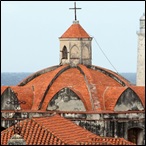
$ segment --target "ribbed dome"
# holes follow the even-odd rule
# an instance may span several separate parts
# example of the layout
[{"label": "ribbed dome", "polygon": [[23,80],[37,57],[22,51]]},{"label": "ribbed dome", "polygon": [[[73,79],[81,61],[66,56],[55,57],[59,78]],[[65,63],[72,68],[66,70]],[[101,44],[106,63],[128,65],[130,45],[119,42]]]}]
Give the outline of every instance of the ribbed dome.
[{"label": "ribbed dome", "polygon": [[130,82],[125,79],[121,76],[110,70],[95,66],[87,66],[89,67],[80,64],[76,67],[71,67],[68,65],[50,67],[37,72],[31,75],[27,78],[22,81],[18,86],[31,88],[35,94],[34,101],[32,108],[34,110],[40,109],[45,111],[48,105],[48,104],[57,92],[58,93],[61,89],[66,88],[68,88],[74,92],[82,101],[87,111],[98,110],[100,110],[99,111],[108,109],[109,108],[105,108],[105,103],[103,103],[103,94],[107,89],[105,88],[110,87],[114,87],[114,95],[116,92],[116,88],[121,91],[119,94],[129,86],[131,85]]}]

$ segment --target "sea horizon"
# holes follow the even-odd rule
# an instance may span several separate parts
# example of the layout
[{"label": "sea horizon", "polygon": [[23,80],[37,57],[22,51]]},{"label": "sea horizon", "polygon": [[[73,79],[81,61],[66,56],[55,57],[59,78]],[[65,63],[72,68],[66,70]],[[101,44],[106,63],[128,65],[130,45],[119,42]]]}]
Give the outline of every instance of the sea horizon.
[{"label": "sea horizon", "polygon": [[[31,75],[32,74],[36,72],[1,72],[1,86],[12,86],[16,85],[24,79]],[[136,73],[132,72],[120,72],[122,73],[117,73],[119,74],[129,81],[133,84],[136,84]]]}]

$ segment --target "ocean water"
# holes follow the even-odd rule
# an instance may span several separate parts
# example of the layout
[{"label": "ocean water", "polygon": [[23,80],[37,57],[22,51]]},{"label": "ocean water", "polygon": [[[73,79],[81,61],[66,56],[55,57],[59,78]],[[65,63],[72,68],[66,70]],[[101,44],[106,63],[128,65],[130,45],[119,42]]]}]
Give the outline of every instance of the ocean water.
[{"label": "ocean water", "polygon": [[14,73],[8,72],[5,72],[1,73],[1,86],[6,86],[4,85],[9,86],[16,85],[25,78],[31,74],[33,73],[25,73],[27,72],[23,73],[25,72],[20,73],[16,73],[12,72]]},{"label": "ocean water", "polygon": [[[4,72],[2,73],[1,74],[1,86],[6,86],[4,85],[9,86],[16,85],[21,81],[28,76],[32,74],[31,72],[14,73],[8,72]],[[120,73],[120,75],[121,75],[132,83],[135,84],[136,82],[136,73]]]}]

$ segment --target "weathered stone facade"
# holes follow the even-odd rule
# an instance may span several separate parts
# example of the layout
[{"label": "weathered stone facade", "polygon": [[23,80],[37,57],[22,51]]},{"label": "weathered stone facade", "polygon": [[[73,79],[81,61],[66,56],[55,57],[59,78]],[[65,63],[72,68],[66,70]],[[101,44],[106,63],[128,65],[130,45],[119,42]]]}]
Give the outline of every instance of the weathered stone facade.
[{"label": "weathered stone facade", "polygon": [[[72,66],[77,66],[77,64],[91,65],[92,63],[92,44],[91,46],[92,37],[88,37],[80,36],[78,38],[72,37],[62,37],[58,38],[60,39],[60,64],[62,65],[66,64],[70,64]],[[75,24],[79,24],[79,22],[77,21],[72,22]],[[71,33],[73,33],[72,31]]]},{"label": "weathered stone facade", "polygon": [[[9,88],[8,88],[2,96],[1,104],[3,110],[14,110],[16,111],[12,113],[6,112],[8,113],[2,113],[2,118],[6,118],[6,119],[1,121],[1,127],[6,128],[10,127],[10,126],[15,124],[16,120],[16,118],[22,118],[21,120],[28,118],[37,117],[50,116],[53,114],[59,113],[62,116],[69,119],[74,122],[78,125],[100,136],[109,137],[122,137],[130,141],[139,144],[137,145],[145,144],[145,117],[144,108],[138,96],[129,88],[123,92],[116,104],[113,112],[109,111],[103,112],[94,112],[86,113],[86,110],[81,98],[68,88],[65,88],[58,92],[52,99],[48,104],[48,109],[47,107],[46,112],[30,112],[32,111],[26,112],[22,112],[20,106],[19,102],[17,102],[15,106],[11,104],[8,104],[8,101],[18,101],[16,94]],[[7,118],[12,118],[15,120],[6,120]],[[130,101],[129,99],[130,96]],[[132,135],[133,137],[130,136]]]},{"label": "weathered stone facade", "polygon": [[[110,70],[100,67],[92,65],[92,48],[91,43],[92,39],[79,24],[78,20],[73,22],[75,23],[60,37],[60,65],[44,69],[31,75],[16,86],[2,87],[1,98],[1,128],[5,129],[13,125],[19,124],[19,120],[30,119],[33,117],[46,117],[58,114],[67,119],[69,119],[78,125],[94,133],[98,136],[107,137],[122,137],[129,141],[130,141],[139,145],[145,145],[145,105],[144,101],[145,97],[144,92],[144,87],[139,87],[135,86],[118,74]],[[137,81],[137,85],[144,85],[144,61],[144,51],[145,46],[144,39],[145,35],[144,30],[145,26],[143,22],[145,19],[141,18],[141,28],[139,34],[138,61]],[[9,139],[8,144],[26,144],[23,138],[15,133],[15,126],[13,127],[14,135]],[[18,127],[19,133],[22,127]],[[35,135],[37,131],[36,127],[34,134]]]},{"label": "weathered stone facade", "polygon": [[[77,113],[72,113],[60,112],[59,114],[64,117],[71,120],[72,121],[78,125],[98,135],[98,136],[107,137],[116,137],[114,138],[120,137],[124,138],[139,145],[144,145],[145,143],[145,122],[144,117],[145,119],[145,114],[142,112],[133,113],[131,112],[104,113],[94,114],[96,113],[88,113],[90,114],[85,113],[81,113],[75,112]],[[26,118],[39,117],[50,116],[55,113],[31,113],[32,112],[28,113]],[[9,126],[5,127],[6,128],[14,124],[10,124]],[[8,122],[12,123],[12,120]],[[5,123],[7,122],[5,121],[4,121]],[[132,134],[131,132],[132,130]]]},{"label": "weathered stone facade", "polygon": [[48,108],[47,106],[47,110],[52,110],[67,111],[86,111],[86,110],[82,101],[75,93],[68,88],[65,88],[63,89],[55,95],[49,103]]}]

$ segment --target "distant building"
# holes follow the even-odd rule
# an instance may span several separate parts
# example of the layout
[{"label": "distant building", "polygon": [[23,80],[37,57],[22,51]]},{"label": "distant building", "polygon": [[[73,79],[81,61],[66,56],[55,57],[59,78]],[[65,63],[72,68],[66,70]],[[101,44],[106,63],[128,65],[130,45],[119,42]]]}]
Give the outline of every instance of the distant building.
[{"label": "distant building", "polygon": [[76,19],[76,4],[75,6],[75,19],[72,24],[63,35],[59,38],[60,42],[60,64],[55,66],[49,67],[41,70],[27,77],[16,86],[1,86],[1,128],[4,128],[1,132],[1,144],[28,144],[34,145],[45,144],[53,144],[60,145],[69,144],[90,145],[94,144],[99,145],[120,145],[145,144],[145,101],[144,103],[145,95],[144,90],[145,86],[136,86],[118,74],[110,70],[98,66],[92,65],[92,39],[79,23]]}]

